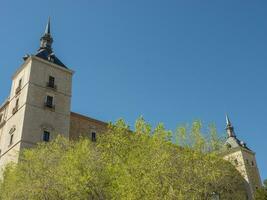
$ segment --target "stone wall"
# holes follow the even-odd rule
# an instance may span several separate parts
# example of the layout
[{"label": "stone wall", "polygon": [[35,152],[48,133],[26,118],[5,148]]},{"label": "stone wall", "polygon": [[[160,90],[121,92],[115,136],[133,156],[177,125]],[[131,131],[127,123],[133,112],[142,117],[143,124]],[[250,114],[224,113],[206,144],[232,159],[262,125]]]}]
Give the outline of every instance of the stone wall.
[{"label": "stone wall", "polygon": [[102,134],[107,130],[108,123],[100,121],[77,113],[71,112],[70,119],[70,133],[69,135],[71,140],[74,140],[79,138],[80,137],[87,137],[91,138],[92,134],[92,132],[95,132],[97,138],[97,135]]},{"label": "stone wall", "polygon": [[228,151],[223,157],[224,159],[229,161],[233,164],[243,177],[245,179],[246,183],[246,188],[248,195],[248,199],[251,200],[253,199],[253,196],[256,190],[257,189],[261,187],[261,181],[256,161],[254,152],[250,151],[247,150],[241,147],[237,147]]}]

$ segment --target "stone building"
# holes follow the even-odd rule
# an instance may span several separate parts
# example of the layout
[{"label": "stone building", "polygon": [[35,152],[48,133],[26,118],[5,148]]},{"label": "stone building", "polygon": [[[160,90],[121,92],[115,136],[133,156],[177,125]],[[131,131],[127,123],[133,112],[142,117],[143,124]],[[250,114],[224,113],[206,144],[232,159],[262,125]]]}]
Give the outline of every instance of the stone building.
[{"label": "stone building", "polygon": [[[107,127],[107,123],[76,113],[71,112],[72,78],[74,72],[60,61],[53,51],[52,47],[53,39],[50,30],[50,20],[49,20],[44,33],[41,39],[40,47],[36,54],[23,56],[24,62],[15,73],[12,78],[12,85],[9,97],[0,107],[0,170],[4,168],[7,163],[12,162],[18,162],[19,158],[19,153],[22,149],[33,147],[38,143],[43,141],[47,142],[60,134],[70,139],[76,139],[80,136],[87,136],[94,140],[96,140],[98,134],[103,133]],[[248,198],[251,199],[254,192],[261,184],[254,153],[243,142],[239,141],[234,133],[234,129],[227,117],[227,128],[228,138],[226,144],[229,150],[223,155],[225,159],[231,160],[243,176],[247,183]]]},{"label": "stone building", "polygon": [[261,179],[260,176],[256,161],[255,153],[250,149],[247,146],[245,142],[239,140],[236,135],[234,131],[234,128],[227,115],[226,118],[226,125],[227,139],[225,144],[227,149],[222,155],[225,160],[229,160],[236,168],[241,174],[243,177],[245,181],[245,185],[247,193],[247,196],[249,200],[253,199],[253,195],[258,188],[262,187]]},{"label": "stone building", "polygon": [[74,72],[62,63],[52,50],[53,39],[50,32],[50,19],[41,40],[40,48],[35,55],[27,55],[23,58],[24,62],[15,73],[12,78],[12,85],[9,97],[0,107],[0,168],[2,169],[9,161],[17,162],[19,158],[19,152],[24,148],[32,147],[42,141],[48,141],[54,138],[59,134],[71,139],[77,138],[81,135],[87,135],[95,140],[98,134],[105,130],[107,123],[87,117],[77,113],[71,112],[72,78]]}]

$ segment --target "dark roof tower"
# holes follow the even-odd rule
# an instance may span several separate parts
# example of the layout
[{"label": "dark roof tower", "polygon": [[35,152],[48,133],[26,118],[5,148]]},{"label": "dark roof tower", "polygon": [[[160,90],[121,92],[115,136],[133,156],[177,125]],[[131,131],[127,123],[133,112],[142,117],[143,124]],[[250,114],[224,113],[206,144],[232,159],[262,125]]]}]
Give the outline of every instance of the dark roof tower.
[{"label": "dark roof tower", "polygon": [[226,130],[228,135],[228,139],[230,137],[236,137],[235,133],[234,132],[234,127],[233,127],[229,118],[227,114],[226,116]]},{"label": "dark roof tower", "polygon": [[44,49],[48,51],[50,53],[54,52],[52,50],[53,37],[52,39],[50,28],[51,24],[50,26],[50,17],[49,17],[45,30],[44,34],[41,38],[40,41],[41,41],[40,48],[39,50]]},{"label": "dark roof tower", "polygon": [[62,67],[67,68],[56,56],[53,51],[52,47],[53,39],[51,33],[51,24],[50,17],[49,17],[45,30],[44,34],[43,35],[40,40],[41,41],[39,50],[38,51],[35,55],[36,56],[43,59],[56,64]]},{"label": "dark roof tower", "polygon": [[236,136],[235,131],[234,133],[234,128],[227,114],[226,116],[226,129],[227,135],[226,146],[229,148],[242,147],[247,149],[250,150],[243,141],[240,141]]}]

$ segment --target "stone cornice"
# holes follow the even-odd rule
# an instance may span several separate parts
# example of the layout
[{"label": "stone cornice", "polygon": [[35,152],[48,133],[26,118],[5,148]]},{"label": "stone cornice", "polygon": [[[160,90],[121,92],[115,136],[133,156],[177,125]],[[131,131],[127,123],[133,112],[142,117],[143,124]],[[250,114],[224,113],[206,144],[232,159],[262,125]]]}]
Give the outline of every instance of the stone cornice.
[{"label": "stone cornice", "polygon": [[58,65],[45,60],[37,57],[33,55],[32,55],[28,57],[25,61],[19,68],[12,77],[13,80],[17,75],[18,74],[23,70],[26,65],[27,67],[27,65],[30,61],[35,60],[39,61],[48,65],[51,67],[55,67],[55,68],[71,74],[74,74],[74,71],[69,69],[64,68]]},{"label": "stone cornice", "polygon": [[72,74],[74,74],[74,71],[66,68],[63,68],[63,67],[51,62],[45,60],[41,58],[36,57],[38,56],[31,55],[30,58],[34,59],[32,60],[37,60],[44,63],[48,65],[56,68],[65,72]]}]

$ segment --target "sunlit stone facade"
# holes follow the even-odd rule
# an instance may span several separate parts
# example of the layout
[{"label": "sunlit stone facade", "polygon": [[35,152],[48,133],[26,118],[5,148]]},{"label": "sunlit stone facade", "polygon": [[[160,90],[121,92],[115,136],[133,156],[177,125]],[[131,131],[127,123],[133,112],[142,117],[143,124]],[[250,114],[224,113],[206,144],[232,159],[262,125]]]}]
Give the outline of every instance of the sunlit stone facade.
[{"label": "sunlit stone facade", "polygon": [[[12,78],[12,85],[9,97],[0,107],[0,170],[4,169],[5,165],[11,162],[18,162],[20,157],[20,152],[25,148],[33,147],[40,142],[47,142],[54,138],[59,134],[74,140],[82,136],[90,137],[92,140],[96,140],[97,136],[105,131],[107,127],[107,123],[76,113],[71,112],[72,78],[74,72],[62,63],[55,55],[52,49],[53,39],[50,32],[50,22],[49,20],[44,34],[41,39],[41,44],[37,53],[33,55],[27,55],[23,58],[24,62],[15,73]],[[228,138],[226,144],[229,150],[223,154],[223,157],[233,163],[244,178],[246,185],[249,200],[253,199],[253,195],[256,189],[262,186],[255,157],[255,153],[248,148],[245,143],[237,139],[230,121],[227,116],[227,128]]]}]

